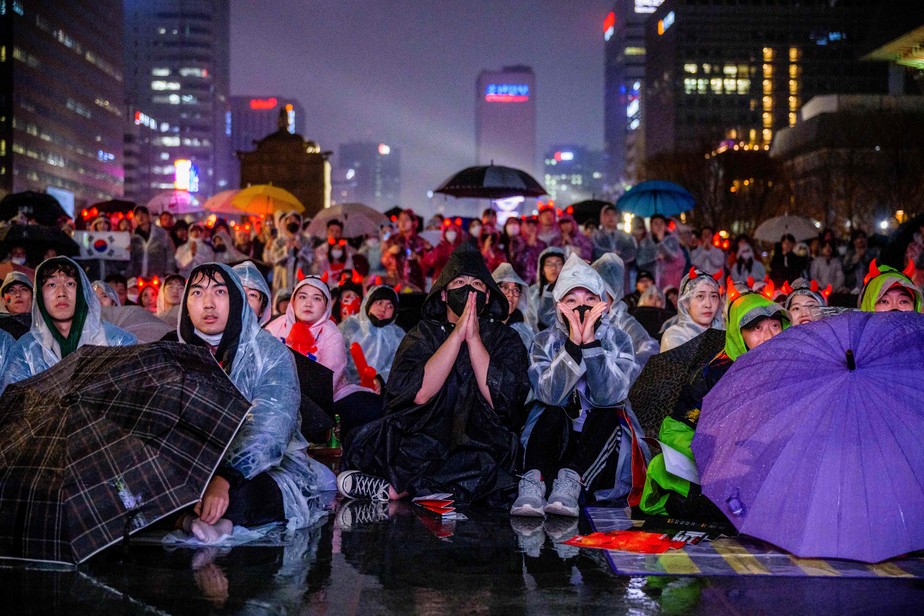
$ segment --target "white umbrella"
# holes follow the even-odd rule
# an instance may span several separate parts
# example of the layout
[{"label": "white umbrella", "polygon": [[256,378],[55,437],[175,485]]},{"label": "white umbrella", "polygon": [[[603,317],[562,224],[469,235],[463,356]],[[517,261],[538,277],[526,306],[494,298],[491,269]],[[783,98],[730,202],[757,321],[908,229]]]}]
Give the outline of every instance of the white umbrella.
[{"label": "white umbrella", "polygon": [[348,237],[356,237],[368,235],[379,235],[379,225],[388,223],[389,219],[385,215],[370,207],[360,203],[348,203],[337,205],[321,210],[312,220],[307,229],[307,233],[319,237],[326,236],[326,227],[328,222],[335,219],[344,224],[343,236]]},{"label": "white umbrella", "polygon": [[158,194],[147,203],[147,208],[155,215],[164,212],[169,212],[175,214],[201,213],[202,209],[198,199],[187,191],[179,190],[174,190],[170,191],[164,191]]},{"label": "white umbrella", "polygon": [[763,221],[754,231],[754,238],[761,241],[772,243],[779,242],[784,234],[792,234],[798,242],[807,240],[818,235],[818,229],[809,219],[799,216],[786,214]]},{"label": "white umbrella", "polygon": [[202,205],[202,209],[215,213],[228,214],[239,217],[245,214],[242,211],[231,204],[231,200],[240,193],[240,190],[226,190],[218,193],[207,199]]}]

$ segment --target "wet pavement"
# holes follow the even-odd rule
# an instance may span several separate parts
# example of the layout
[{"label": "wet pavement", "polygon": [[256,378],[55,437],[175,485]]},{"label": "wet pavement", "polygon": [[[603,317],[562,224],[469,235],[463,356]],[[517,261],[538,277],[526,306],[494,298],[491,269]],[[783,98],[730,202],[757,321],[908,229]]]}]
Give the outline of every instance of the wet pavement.
[{"label": "wet pavement", "polygon": [[924,582],[919,580],[820,578],[742,577],[685,578],[671,577],[624,577],[611,573],[601,551],[572,548],[555,541],[591,530],[583,517],[578,527],[561,517],[544,522],[513,520],[503,511],[464,509],[467,520],[440,524],[437,519],[408,504],[377,505],[354,503],[344,506],[334,503],[332,513],[314,527],[251,545],[228,548],[193,548],[133,543],[108,549],[74,570],[51,570],[32,565],[0,563],[0,614],[82,614],[98,616],[113,614],[434,614],[774,614],[919,614],[924,612]]}]

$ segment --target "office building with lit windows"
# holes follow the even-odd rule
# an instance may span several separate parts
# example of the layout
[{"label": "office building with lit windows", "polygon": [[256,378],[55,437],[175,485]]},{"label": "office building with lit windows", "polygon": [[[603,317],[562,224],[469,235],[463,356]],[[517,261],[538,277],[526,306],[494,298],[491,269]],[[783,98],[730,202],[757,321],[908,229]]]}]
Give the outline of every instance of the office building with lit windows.
[{"label": "office building with lit windows", "polygon": [[[230,146],[232,152],[252,150],[256,143],[277,130],[279,116],[281,109],[286,113],[287,129],[290,134],[305,134],[305,118],[304,109],[297,100],[280,96],[230,96]],[[240,170],[235,157],[236,163],[231,170],[229,183],[232,188],[238,187],[240,183]]]},{"label": "office building with lit windows", "polygon": [[28,190],[53,193],[68,210],[123,194],[123,132],[126,121],[121,47],[123,22],[120,1],[103,0],[87,5],[72,2],[41,0],[0,0],[0,195]]},{"label": "office building with lit windows", "polygon": [[606,179],[610,189],[620,193],[624,184],[635,182],[638,164],[644,159],[644,122],[642,100],[645,82],[645,22],[663,0],[617,0],[603,21],[603,34],[605,45],[604,136],[607,160]]},{"label": "office building with lit windows", "polygon": [[124,55],[126,95],[130,106],[140,110],[167,126],[169,132],[161,134],[151,141],[155,160],[148,185],[133,187],[132,196],[142,203],[160,191],[173,189],[177,160],[190,160],[198,174],[200,195],[207,196],[228,188],[237,188],[230,183],[236,164],[231,148],[231,117],[229,105],[229,24],[230,12],[228,0],[200,0],[196,2],[181,0],[125,0],[124,5]]},{"label": "office building with lit windows", "polygon": [[585,199],[601,198],[603,193],[604,163],[604,153],[600,151],[592,151],[580,145],[555,144],[545,153],[543,184],[550,198],[555,201],[557,206],[563,207]]},{"label": "office building with lit windows", "polygon": [[536,162],[536,79],[531,67],[518,65],[504,67],[499,71],[484,70],[477,77],[476,88],[476,165],[497,164],[521,169],[535,176]]},{"label": "office building with lit windows", "polygon": [[776,131],[796,124],[800,107],[812,97],[831,93],[856,94],[887,92],[888,72],[886,66],[861,61],[861,47],[871,19],[871,3],[861,0],[806,0],[796,3],[786,0],[665,0],[645,22],[646,82],[641,108],[645,119],[645,156],[684,151],[709,152],[723,142],[749,148],[768,149]]},{"label": "office building with lit windows", "polygon": [[400,149],[384,143],[366,142],[351,142],[338,146],[337,165],[332,181],[336,186],[334,194],[337,202],[360,202],[383,211],[400,204],[401,174]]}]

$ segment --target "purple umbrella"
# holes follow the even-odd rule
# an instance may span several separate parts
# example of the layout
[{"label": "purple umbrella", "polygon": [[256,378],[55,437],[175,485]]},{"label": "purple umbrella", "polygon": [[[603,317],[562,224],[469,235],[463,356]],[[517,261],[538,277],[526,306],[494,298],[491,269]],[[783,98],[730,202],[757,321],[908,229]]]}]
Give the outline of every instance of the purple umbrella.
[{"label": "purple umbrella", "polygon": [[700,471],[703,493],[719,506],[740,532],[768,541],[800,557],[828,557],[874,562],[924,548],[924,352],[924,316],[914,313],[879,314],[854,312],[791,328],[741,357],[706,397],[692,446]]}]

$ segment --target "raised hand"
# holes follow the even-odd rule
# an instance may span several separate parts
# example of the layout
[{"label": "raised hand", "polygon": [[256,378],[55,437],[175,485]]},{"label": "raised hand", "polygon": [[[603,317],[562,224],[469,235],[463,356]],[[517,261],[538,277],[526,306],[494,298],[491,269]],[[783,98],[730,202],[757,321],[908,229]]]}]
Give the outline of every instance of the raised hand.
[{"label": "raised hand", "polygon": [[569,307],[560,301],[557,305],[558,309],[569,325],[569,339],[575,344],[579,346],[582,344],[583,338],[583,329],[577,314]]},{"label": "raised hand", "polygon": [[606,303],[601,301],[594,305],[592,309],[586,313],[582,327],[582,344],[587,344],[595,340],[595,332],[594,325],[601,317],[608,307]]}]

